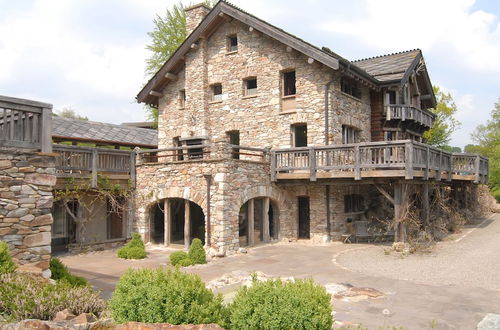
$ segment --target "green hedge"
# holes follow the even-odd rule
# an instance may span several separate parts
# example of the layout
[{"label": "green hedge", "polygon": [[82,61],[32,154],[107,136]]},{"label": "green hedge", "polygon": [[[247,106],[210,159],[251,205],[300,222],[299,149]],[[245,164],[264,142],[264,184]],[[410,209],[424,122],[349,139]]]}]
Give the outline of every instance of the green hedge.
[{"label": "green hedge", "polygon": [[188,255],[191,260],[192,260],[193,264],[205,264],[206,262],[206,253],[203,247],[202,241],[200,239],[196,238],[194,239],[193,239],[192,243],[189,249]]},{"label": "green hedge", "polygon": [[197,275],[183,273],[177,268],[167,270],[160,268],[156,269],[129,269],[120,279],[109,303],[110,310],[115,321],[122,323],[130,321],[153,323],[190,324],[224,323],[226,311],[222,303],[222,296],[216,296],[208,289]]},{"label": "green hedge", "polygon": [[170,256],[170,264],[174,266],[178,265],[182,260],[190,258],[186,252],[182,251],[174,251]]},{"label": "green hedge", "polygon": [[5,274],[11,273],[15,271],[17,267],[12,258],[9,252],[9,248],[6,242],[0,241],[0,275]]},{"label": "green hedge", "polygon": [[51,258],[50,262],[51,278],[57,281],[62,281],[66,282],[71,286],[75,287],[84,286],[88,286],[89,284],[85,278],[74,275],[70,273],[66,266],[62,263],[60,259],[56,258]]},{"label": "green hedge", "polygon": [[317,285],[311,280],[298,280],[294,282],[284,283],[279,280],[273,280],[265,282],[254,281],[251,288],[243,287],[237,293],[233,303],[229,306],[230,312],[229,322],[232,329],[331,329],[333,324],[331,298],[323,286]]},{"label": "green hedge", "polygon": [[137,233],[133,233],[131,241],[117,251],[118,257],[126,259],[144,259],[147,255],[145,248],[144,242],[142,240],[141,236]]}]

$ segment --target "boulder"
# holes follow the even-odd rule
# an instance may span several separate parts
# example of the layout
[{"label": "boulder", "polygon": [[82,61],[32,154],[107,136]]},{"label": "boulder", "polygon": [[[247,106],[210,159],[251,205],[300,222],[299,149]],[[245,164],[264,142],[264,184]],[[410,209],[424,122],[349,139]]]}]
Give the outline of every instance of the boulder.
[{"label": "boulder", "polygon": [[12,167],[12,164],[10,160],[0,160],[0,169],[4,169]]},{"label": "boulder", "polygon": [[19,218],[24,216],[28,214],[29,213],[29,209],[27,208],[20,208],[13,210],[8,213],[7,216],[7,217],[12,218]]},{"label": "boulder", "polygon": [[35,234],[26,236],[24,239],[23,244],[29,247],[41,246],[50,245],[51,243],[51,233],[49,232],[42,232]]},{"label": "boulder", "polygon": [[83,313],[71,319],[70,323],[73,324],[85,324],[93,322],[97,321],[96,320],[96,319],[92,314],[88,313]]},{"label": "boulder", "polygon": [[53,223],[53,219],[52,214],[45,214],[35,218],[32,222],[31,220],[31,226],[41,226],[51,224]]},{"label": "boulder", "polygon": [[75,315],[67,309],[64,309],[64,310],[57,312],[53,320],[57,322],[62,321],[70,320],[76,317],[76,315]]},{"label": "boulder", "polygon": [[35,173],[31,173],[33,174],[27,174],[25,177],[25,181],[28,183],[34,184],[36,185],[53,186],[56,184],[56,176],[54,175]]}]

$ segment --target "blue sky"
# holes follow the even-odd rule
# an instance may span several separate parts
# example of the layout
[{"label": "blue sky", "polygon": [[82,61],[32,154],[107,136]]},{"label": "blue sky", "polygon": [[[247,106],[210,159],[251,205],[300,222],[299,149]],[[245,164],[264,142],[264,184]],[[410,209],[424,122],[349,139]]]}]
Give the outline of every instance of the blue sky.
[{"label": "blue sky", "polygon": [[[147,79],[144,75],[144,60],[148,56],[145,46],[148,42],[147,32],[153,29],[152,20],[155,14],[161,14],[176,1],[168,0],[0,0],[0,94],[33,99],[52,103],[56,111],[68,106],[93,120],[116,123],[144,120],[144,109],[133,99]],[[500,0],[311,0],[307,1],[285,0],[233,0],[237,6],[318,46],[325,46],[351,60],[417,48],[422,50],[428,66],[432,82],[452,94],[459,109],[457,117],[463,125],[453,136],[452,145],[463,146],[470,142],[470,134],[477,125],[486,122],[495,101],[500,97]]]}]

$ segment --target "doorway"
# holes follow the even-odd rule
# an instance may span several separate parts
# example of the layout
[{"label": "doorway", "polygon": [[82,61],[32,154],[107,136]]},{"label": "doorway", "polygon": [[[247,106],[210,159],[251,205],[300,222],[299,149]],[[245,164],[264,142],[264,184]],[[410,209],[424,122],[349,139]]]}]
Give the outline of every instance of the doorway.
[{"label": "doorway", "polygon": [[302,197],[298,197],[298,239],[310,239],[310,204],[309,197],[305,196],[300,196]]}]

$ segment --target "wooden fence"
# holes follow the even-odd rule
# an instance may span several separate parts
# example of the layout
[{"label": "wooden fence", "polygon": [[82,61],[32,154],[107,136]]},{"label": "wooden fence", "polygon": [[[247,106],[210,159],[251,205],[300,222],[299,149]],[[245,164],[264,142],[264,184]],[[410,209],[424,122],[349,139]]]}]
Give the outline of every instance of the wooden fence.
[{"label": "wooden fence", "polygon": [[4,96],[0,96],[0,146],[18,148],[33,149],[48,153],[52,152],[52,145],[51,138],[52,130],[51,126],[52,122],[52,105],[50,104]]}]

